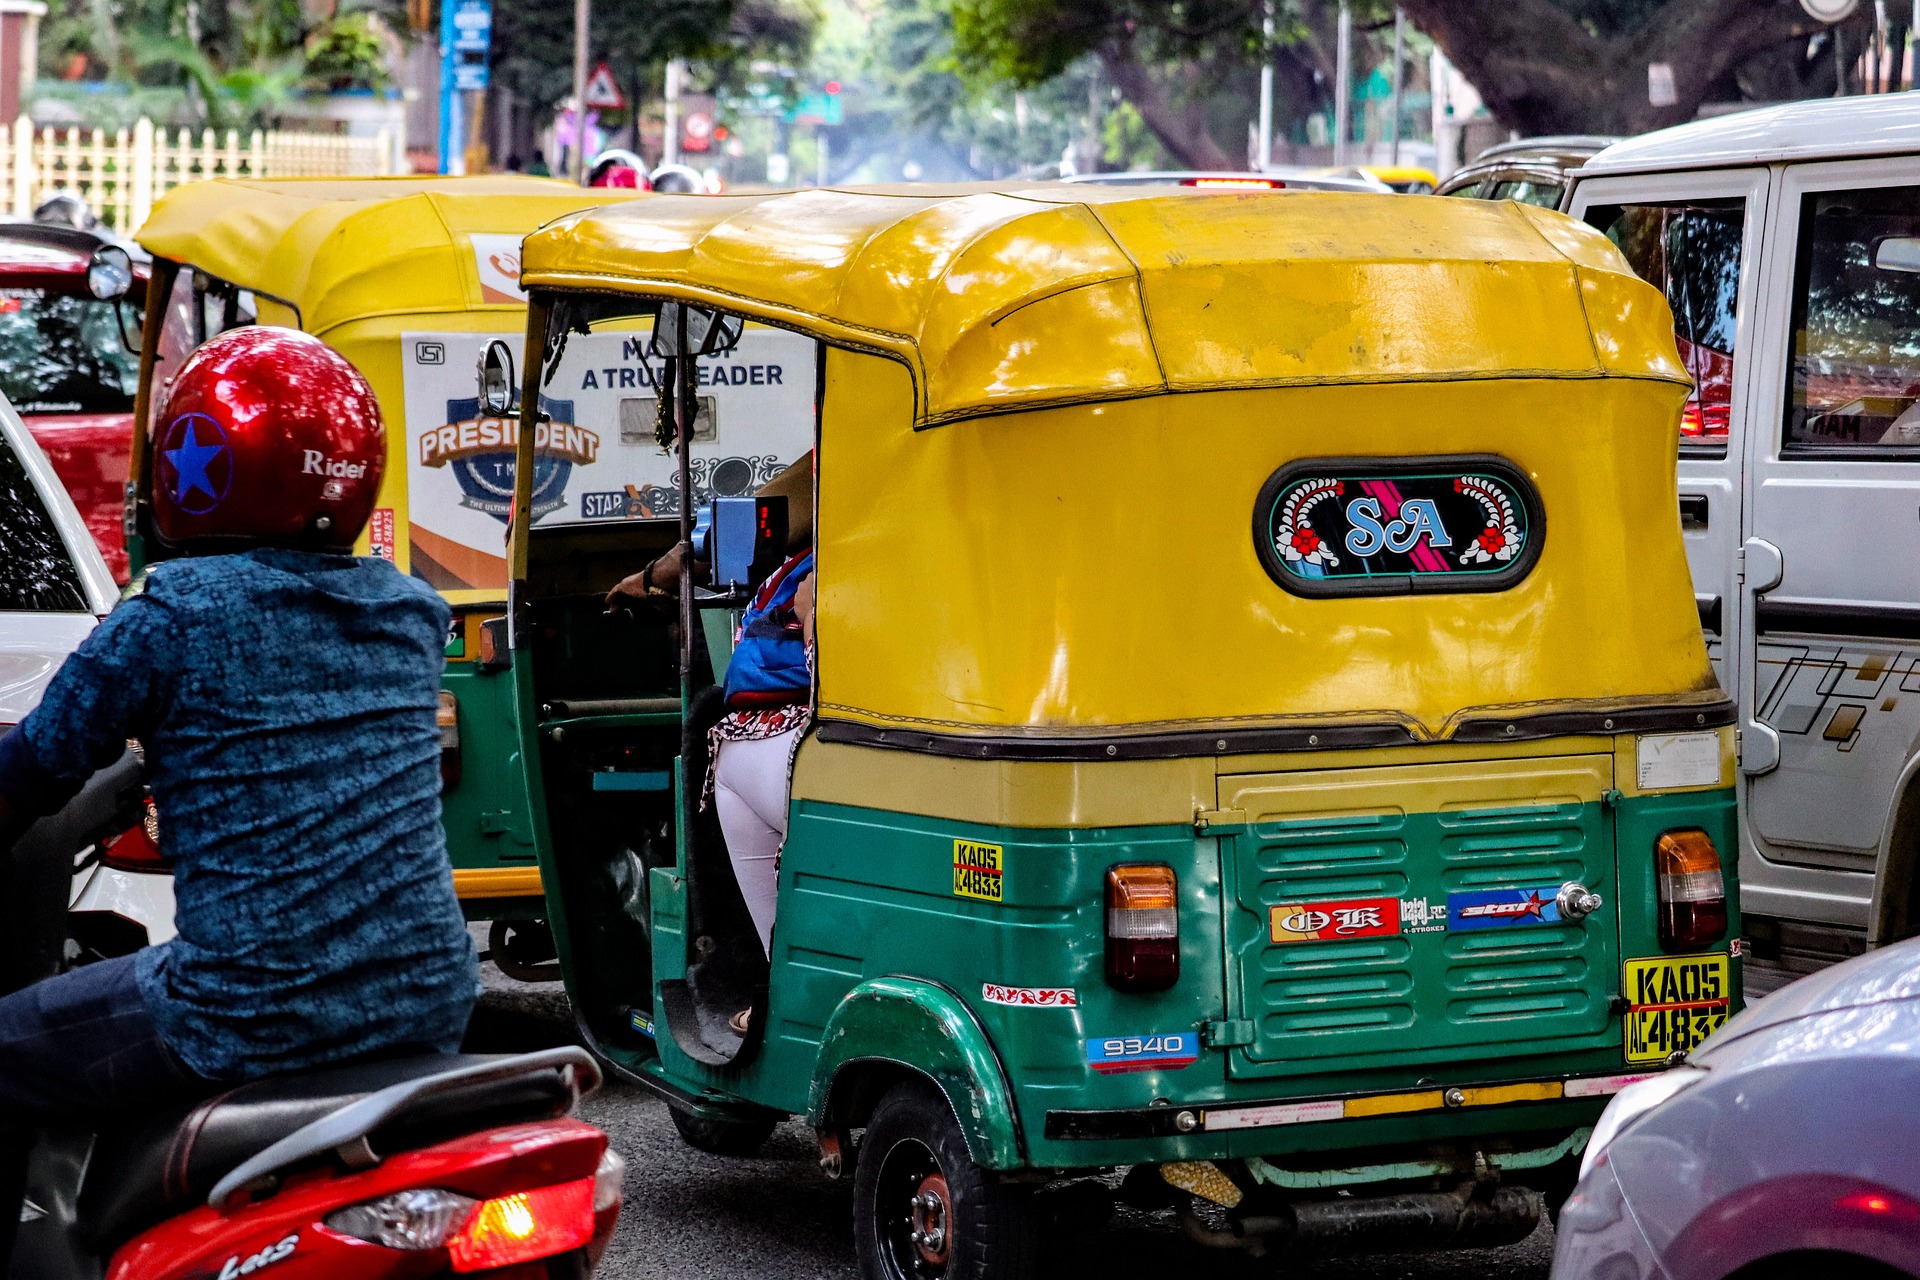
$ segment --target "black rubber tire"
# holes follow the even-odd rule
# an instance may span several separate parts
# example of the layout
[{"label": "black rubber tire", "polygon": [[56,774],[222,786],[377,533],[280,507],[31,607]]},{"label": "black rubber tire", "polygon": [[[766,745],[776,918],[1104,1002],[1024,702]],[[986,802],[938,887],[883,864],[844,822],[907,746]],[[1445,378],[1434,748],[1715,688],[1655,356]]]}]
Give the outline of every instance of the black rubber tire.
[{"label": "black rubber tire", "polygon": [[[895,1086],[876,1105],[859,1148],[853,1188],[856,1251],[862,1280],[1028,1280],[1037,1274],[1040,1234],[1032,1188],[1004,1183],[973,1163],[960,1130],[944,1097],[927,1081],[913,1081]],[[907,1238],[916,1192],[924,1194],[935,1176],[943,1180],[943,1205],[938,1220],[943,1228],[942,1262],[928,1263],[924,1251]]]},{"label": "black rubber tire", "polygon": [[751,1156],[761,1148],[777,1125],[777,1117],[766,1117],[749,1120],[717,1119],[692,1115],[677,1108],[668,1108],[673,1124],[683,1141],[694,1148],[710,1154],[735,1157]]}]

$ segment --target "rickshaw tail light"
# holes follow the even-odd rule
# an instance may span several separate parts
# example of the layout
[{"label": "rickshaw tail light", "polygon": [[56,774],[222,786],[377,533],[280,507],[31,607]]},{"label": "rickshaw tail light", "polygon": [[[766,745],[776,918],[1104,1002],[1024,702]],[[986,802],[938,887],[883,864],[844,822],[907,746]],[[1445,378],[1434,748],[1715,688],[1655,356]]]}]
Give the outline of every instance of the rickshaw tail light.
[{"label": "rickshaw tail light", "polygon": [[441,774],[444,790],[453,788],[460,781],[462,769],[457,697],[451,692],[443,689],[438,692],[438,703],[436,711],[436,725],[440,733],[441,747]]},{"label": "rickshaw tail light", "polygon": [[1656,882],[1659,913],[1659,938],[1662,949],[1671,952],[1691,951],[1718,942],[1727,931],[1728,917],[1724,877],[1720,855],[1707,834],[1698,828],[1664,832],[1655,843]]},{"label": "rickshaw tail light", "polygon": [[1109,868],[1106,878],[1106,976],[1109,984],[1121,991],[1152,992],[1170,989],[1178,981],[1180,953],[1177,878],[1172,868],[1164,864],[1121,864]]}]

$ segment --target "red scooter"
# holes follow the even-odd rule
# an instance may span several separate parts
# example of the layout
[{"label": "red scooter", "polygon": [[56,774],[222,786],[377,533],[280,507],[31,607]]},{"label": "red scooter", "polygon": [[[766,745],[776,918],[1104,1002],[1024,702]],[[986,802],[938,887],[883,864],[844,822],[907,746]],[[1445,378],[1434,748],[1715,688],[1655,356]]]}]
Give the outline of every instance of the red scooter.
[{"label": "red scooter", "polygon": [[[577,1102],[600,1086],[601,1072],[586,1051],[564,1048],[517,1056],[429,1055],[376,1059],[249,1082],[198,1104],[148,1116],[110,1132],[46,1131],[29,1160],[26,1201],[5,1275],[8,1280],[229,1280],[272,1273],[272,1280],[363,1280],[468,1275],[517,1280],[585,1280],[605,1248],[620,1209],[624,1163],[599,1129],[570,1117]],[[125,760],[95,778],[62,812],[40,821],[16,842],[6,868],[13,908],[29,920],[60,919],[66,902],[60,880],[90,844],[126,827],[140,800],[138,766]],[[5,988],[46,973],[59,955],[62,929],[14,929],[0,946]]]}]

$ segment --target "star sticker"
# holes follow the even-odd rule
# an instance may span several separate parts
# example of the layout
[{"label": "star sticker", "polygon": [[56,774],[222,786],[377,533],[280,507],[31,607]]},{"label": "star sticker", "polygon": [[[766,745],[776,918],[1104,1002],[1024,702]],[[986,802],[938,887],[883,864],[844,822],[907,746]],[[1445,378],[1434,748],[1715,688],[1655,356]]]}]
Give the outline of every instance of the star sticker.
[{"label": "star sticker", "polygon": [[177,480],[175,498],[176,503],[184,503],[188,495],[197,489],[216,502],[220,497],[208,474],[207,466],[225,450],[225,444],[198,444],[193,424],[189,421],[184,442],[179,448],[165,451],[176,472]]}]

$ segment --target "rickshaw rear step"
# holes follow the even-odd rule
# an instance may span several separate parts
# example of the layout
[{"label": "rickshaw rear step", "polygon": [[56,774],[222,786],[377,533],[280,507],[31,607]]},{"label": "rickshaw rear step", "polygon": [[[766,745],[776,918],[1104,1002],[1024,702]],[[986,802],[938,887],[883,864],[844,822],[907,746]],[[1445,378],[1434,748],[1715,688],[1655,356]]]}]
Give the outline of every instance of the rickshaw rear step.
[{"label": "rickshaw rear step", "polygon": [[1279,1245],[1336,1253],[1397,1252],[1444,1248],[1484,1248],[1516,1243],[1531,1235],[1547,1212],[1543,1195],[1534,1189],[1510,1186],[1487,1189],[1470,1185],[1457,1192],[1421,1192],[1369,1198],[1342,1198],[1296,1202],[1276,1213],[1232,1219],[1227,1229],[1212,1228],[1184,1205],[1179,1216],[1187,1236],[1208,1247],[1241,1249],[1257,1255]]}]

